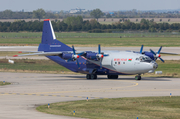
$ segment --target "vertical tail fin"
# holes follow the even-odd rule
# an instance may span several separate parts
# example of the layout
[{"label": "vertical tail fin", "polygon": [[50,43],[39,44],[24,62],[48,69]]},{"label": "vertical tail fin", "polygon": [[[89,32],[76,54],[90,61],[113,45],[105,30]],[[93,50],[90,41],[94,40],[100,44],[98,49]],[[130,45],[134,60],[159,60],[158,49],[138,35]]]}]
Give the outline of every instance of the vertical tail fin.
[{"label": "vertical tail fin", "polygon": [[50,19],[45,19],[44,22],[43,26],[42,39],[40,44],[39,45],[38,51],[44,51],[48,52],[53,51],[72,51],[72,48],[57,40],[55,36],[55,35]]}]

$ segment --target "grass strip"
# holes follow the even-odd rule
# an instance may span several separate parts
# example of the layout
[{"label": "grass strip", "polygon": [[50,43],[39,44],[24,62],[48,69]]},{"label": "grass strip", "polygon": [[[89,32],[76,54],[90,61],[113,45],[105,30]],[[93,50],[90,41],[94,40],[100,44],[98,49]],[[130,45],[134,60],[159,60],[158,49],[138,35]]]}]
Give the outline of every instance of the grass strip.
[{"label": "grass strip", "polygon": [[[140,47],[143,43],[144,46],[151,46],[157,47],[161,46],[168,47],[179,47],[180,45],[180,39],[177,37],[156,37],[150,38],[146,37],[140,38],[133,38],[129,37],[123,38],[111,38],[113,37],[107,38],[78,38],[74,37],[76,38],[57,38],[57,39],[66,44],[70,46],[72,45],[79,46],[97,46],[97,44],[101,44],[101,46],[112,46],[110,47],[117,46],[136,46]],[[41,38],[24,38],[18,39],[20,38],[15,39],[9,38],[0,38],[0,44],[1,46],[5,46],[24,45],[22,46],[31,45],[39,45],[40,41],[41,43]]]},{"label": "grass strip", "polygon": [[[180,97],[178,96],[177,96],[170,97],[141,97],[125,98],[105,99],[95,99],[87,101],[86,100],[66,102],[62,102],[54,103],[50,104],[50,108],[48,108],[48,105],[43,105],[36,108],[38,111],[50,114],[60,115],[77,117],[95,119],[135,119],[139,116],[139,119],[179,119],[180,117]],[[75,115],[73,115],[73,111],[76,111]]]},{"label": "grass strip", "polygon": [[42,60],[26,59],[14,59],[15,64],[9,64],[7,59],[0,59],[0,70],[3,71],[8,71],[12,72],[10,71],[17,72],[30,72],[47,73],[60,73],[69,72],[71,71],[67,69],[60,65],[56,65],[58,64],[50,60]]},{"label": "grass strip", "polygon": [[2,86],[11,84],[12,83],[0,81],[0,86]]}]

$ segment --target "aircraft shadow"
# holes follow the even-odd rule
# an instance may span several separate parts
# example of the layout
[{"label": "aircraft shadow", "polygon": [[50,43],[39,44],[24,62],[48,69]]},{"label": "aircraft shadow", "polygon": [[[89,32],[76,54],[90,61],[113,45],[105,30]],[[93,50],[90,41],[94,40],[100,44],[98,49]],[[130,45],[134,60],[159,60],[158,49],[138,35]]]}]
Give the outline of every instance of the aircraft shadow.
[{"label": "aircraft shadow", "polygon": [[127,80],[140,81],[172,81],[168,79],[164,79],[157,77],[142,77],[141,80],[135,80],[135,78],[119,78],[115,80]]},{"label": "aircraft shadow", "polygon": [[[108,79],[105,77],[98,77],[98,79],[87,79],[90,80],[125,80],[140,81],[172,81],[169,79],[162,79],[165,78],[169,78],[167,77],[142,77],[142,79],[140,80],[135,80],[135,79],[133,76],[132,78],[128,77],[121,77],[123,78],[119,77],[118,79]],[[87,80],[86,77],[87,76],[81,75],[83,76],[79,75],[76,75],[78,76],[74,75],[73,76],[48,76],[44,77],[49,79],[44,79],[44,81],[58,81],[67,80],[65,81],[70,80]],[[58,79],[52,79],[54,78],[60,78]],[[62,79],[62,77],[66,78],[64,79]]]}]

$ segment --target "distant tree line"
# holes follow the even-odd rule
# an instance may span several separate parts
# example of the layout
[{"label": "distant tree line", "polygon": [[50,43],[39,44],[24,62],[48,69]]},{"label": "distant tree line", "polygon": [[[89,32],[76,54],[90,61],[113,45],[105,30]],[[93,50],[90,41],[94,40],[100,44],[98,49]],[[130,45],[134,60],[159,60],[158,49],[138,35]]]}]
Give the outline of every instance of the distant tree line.
[{"label": "distant tree line", "polygon": [[[150,32],[165,31],[179,30],[180,28],[180,23],[171,23],[173,24],[165,23],[157,23],[152,20],[148,21],[150,20],[143,19],[138,23],[130,22],[130,20],[126,20],[123,22],[119,22],[121,21],[111,24],[100,24],[97,20],[93,19],[89,21],[90,20],[83,21],[83,20],[82,16],[79,16],[75,17],[68,17],[62,21],[52,21],[52,26],[53,24],[54,31],[59,32],[81,31],[84,31],[92,33],[93,32],[99,32],[97,33],[108,32],[117,31],[121,32],[125,30],[130,30],[134,31],[141,30],[145,31],[145,30]],[[43,21],[37,21],[39,20],[26,22],[23,20],[18,20],[14,22],[0,22],[0,32],[13,32],[24,31],[37,32],[41,32],[42,30],[43,25]]]},{"label": "distant tree line", "polygon": [[38,18],[39,20],[42,19],[48,18],[55,19],[59,19],[66,18],[70,16],[81,16],[84,18],[92,18],[92,16],[97,19],[100,18],[180,18],[180,13],[179,11],[167,12],[158,13],[151,11],[138,11],[134,9],[133,10],[125,11],[115,11],[110,13],[108,12],[104,13],[99,9],[95,9],[91,11],[81,12],[79,12],[72,14],[66,11],[54,12],[48,11],[44,12],[46,11],[42,9],[38,9],[31,12],[23,12],[25,11],[14,12],[10,10],[1,11],[0,14],[0,19],[27,19]]}]

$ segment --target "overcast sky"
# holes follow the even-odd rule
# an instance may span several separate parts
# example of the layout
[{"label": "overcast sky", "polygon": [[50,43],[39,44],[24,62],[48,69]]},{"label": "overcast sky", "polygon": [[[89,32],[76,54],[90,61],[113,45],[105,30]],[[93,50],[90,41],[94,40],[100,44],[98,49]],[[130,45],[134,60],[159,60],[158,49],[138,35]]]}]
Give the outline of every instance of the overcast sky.
[{"label": "overcast sky", "polygon": [[98,8],[104,11],[109,11],[128,10],[136,9],[139,10],[155,10],[176,9],[180,9],[180,0],[0,0],[0,11],[5,11],[3,10],[9,9],[13,11],[18,11],[23,9],[26,11],[31,11],[35,10],[39,8],[43,8],[45,10],[50,10],[54,11],[54,10],[58,11],[62,10],[69,11],[70,9],[74,9],[77,7],[81,7],[79,8],[90,10]]}]

